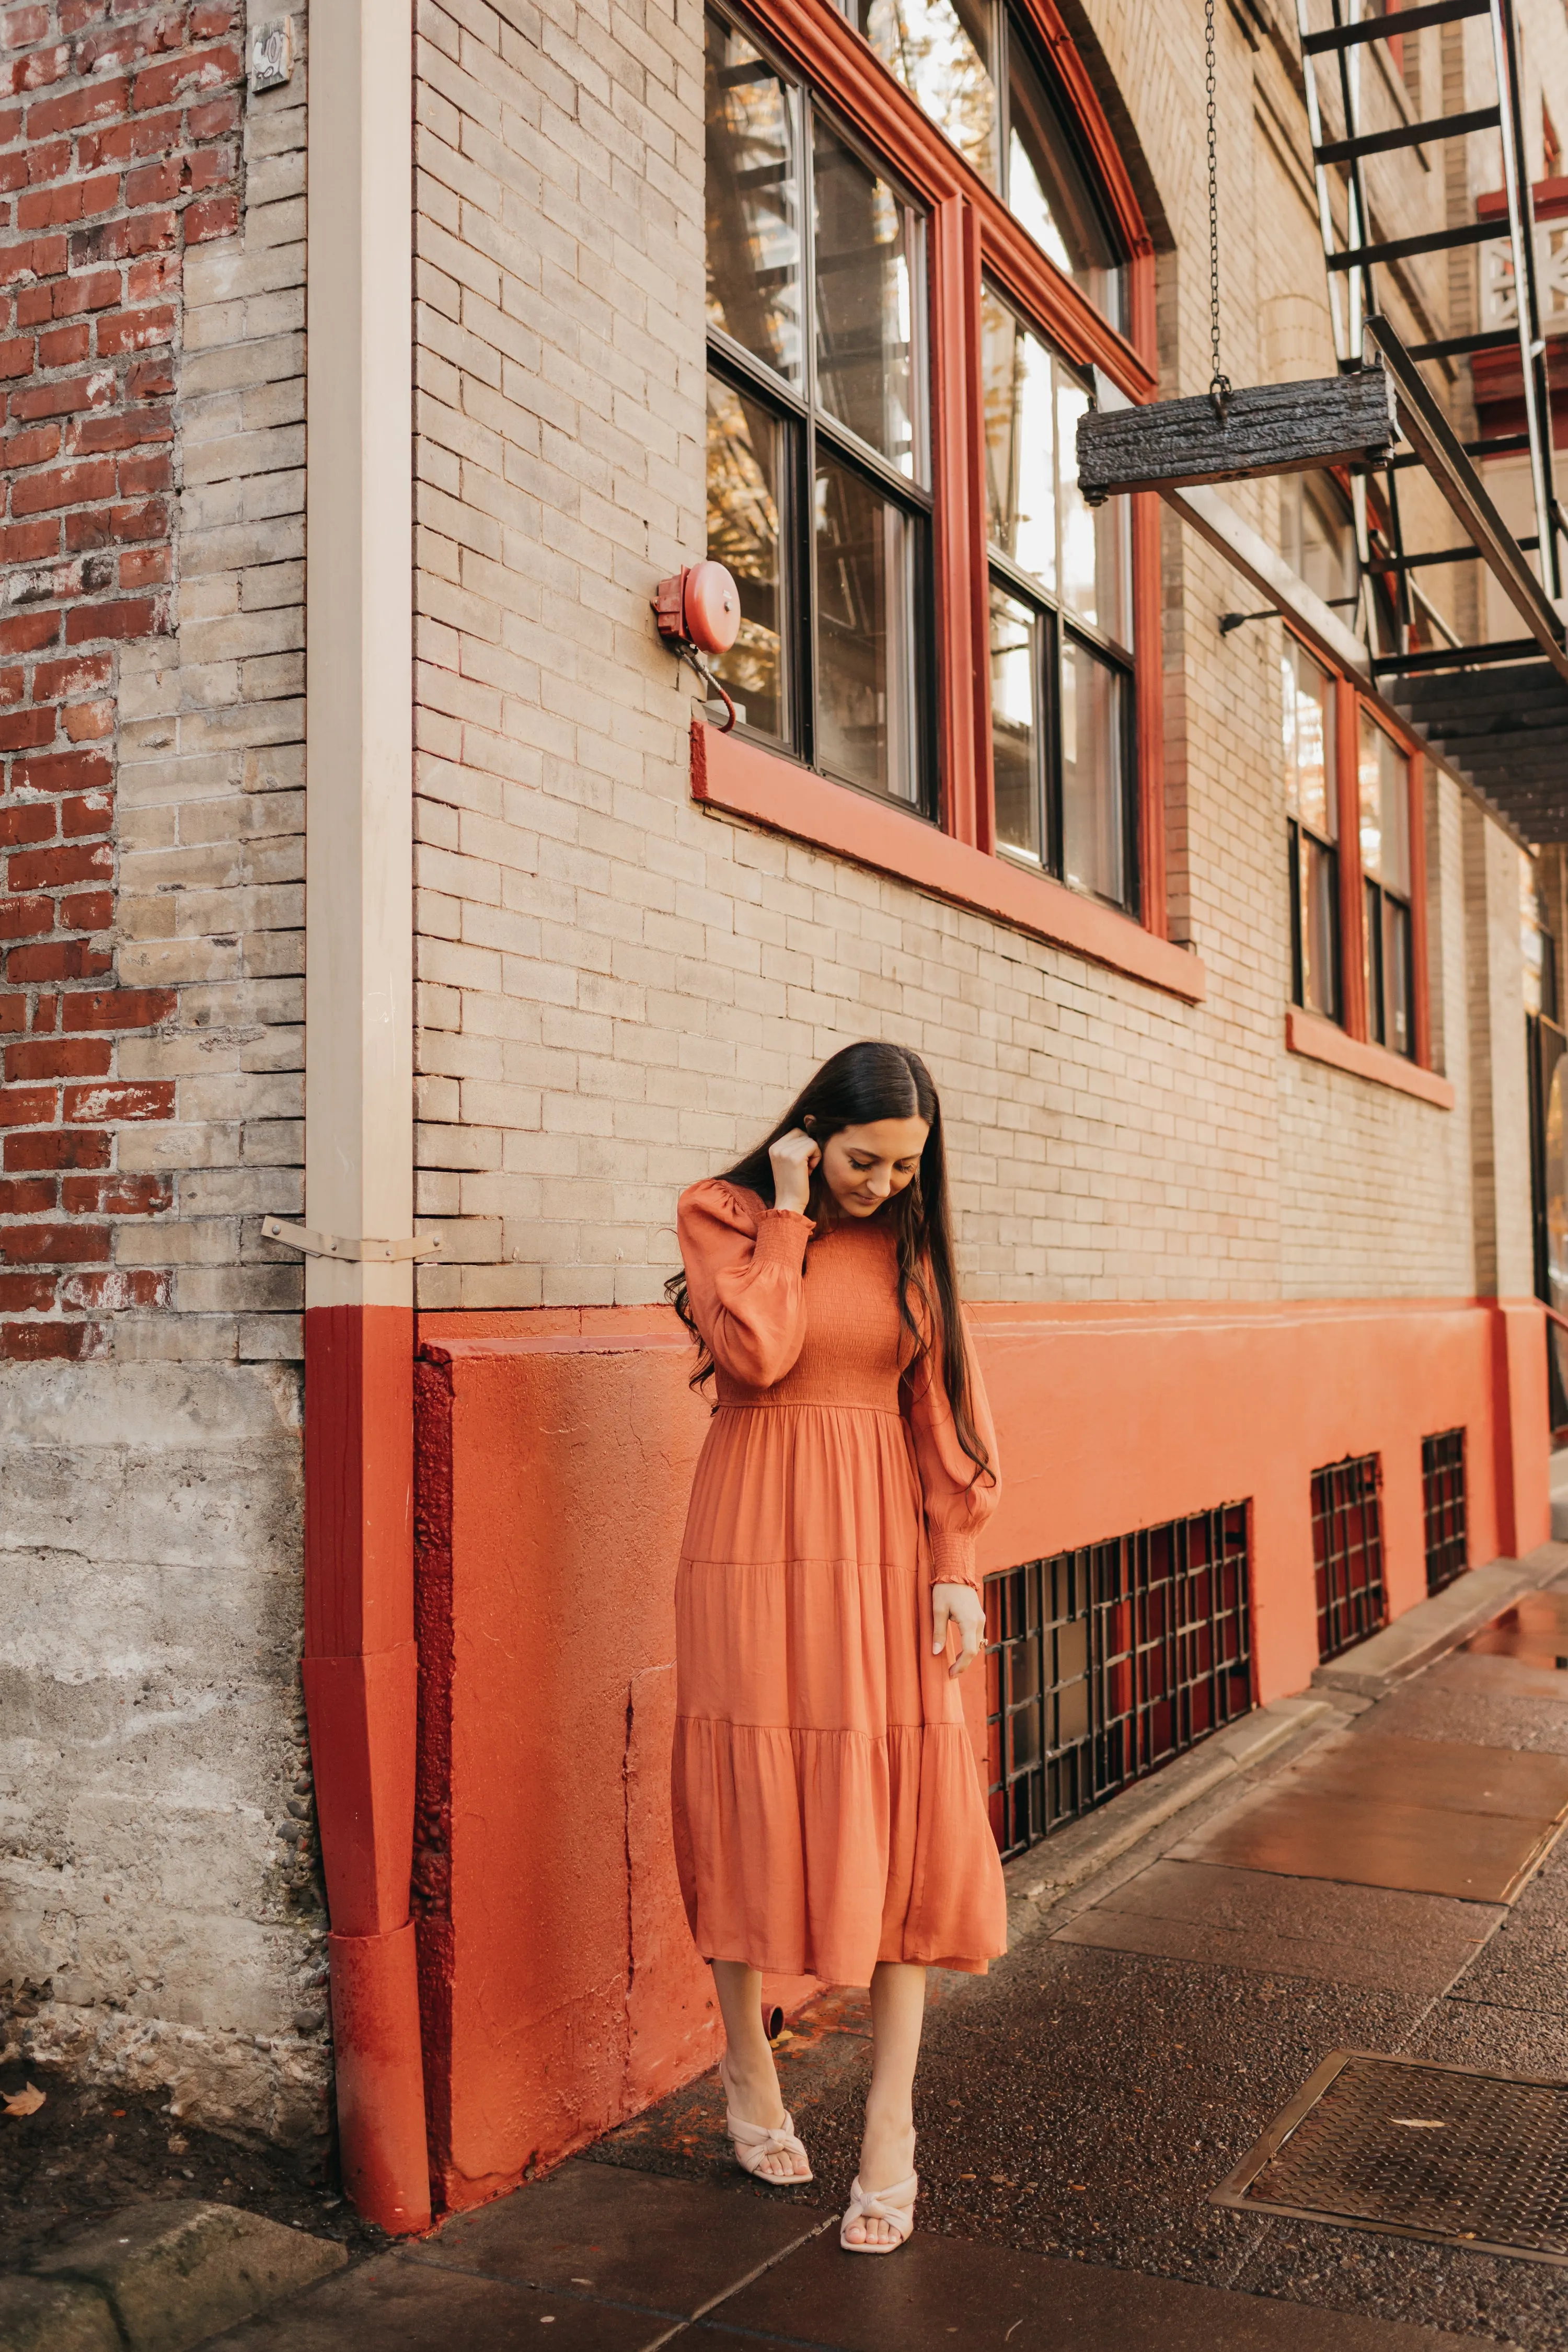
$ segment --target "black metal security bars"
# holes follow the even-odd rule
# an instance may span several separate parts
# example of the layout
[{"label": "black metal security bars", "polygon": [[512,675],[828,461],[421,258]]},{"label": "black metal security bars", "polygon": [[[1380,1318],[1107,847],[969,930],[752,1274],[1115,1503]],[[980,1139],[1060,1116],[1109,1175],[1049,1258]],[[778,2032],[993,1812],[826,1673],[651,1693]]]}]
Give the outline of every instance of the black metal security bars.
[{"label": "black metal security bars", "polygon": [[1311,1528],[1315,1576],[1320,1661],[1331,1660],[1383,1625],[1385,1614],[1381,1517],[1381,1456],[1372,1454],[1323,1466],[1311,1474]]},{"label": "black metal security bars", "polygon": [[1013,1569],[986,1580],[990,1821],[1004,1857],[1021,1851],[1249,1710],[1252,1701],[1249,1624],[1249,1506],[1244,1501]]},{"label": "black metal security bars", "polygon": [[1423,1498],[1426,1587],[1429,1595],[1442,1591],[1468,1569],[1465,1442],[1466,1433],[1462,1427],[1424,1437],[1422,1444]]}]

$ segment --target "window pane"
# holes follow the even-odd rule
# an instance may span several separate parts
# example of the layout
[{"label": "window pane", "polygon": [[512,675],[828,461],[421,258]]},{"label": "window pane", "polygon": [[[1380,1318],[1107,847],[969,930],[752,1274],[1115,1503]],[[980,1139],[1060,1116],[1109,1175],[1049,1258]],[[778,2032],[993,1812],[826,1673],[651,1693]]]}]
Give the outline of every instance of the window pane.
[{"label": "window pane", "polygon": [[1065,643],[1061,666],[1061,744],[1063,873],[1068,883],[1125,906],[1129,902],[1125,779],[1126,766],[1126,686],[1121,675],[1075,640]]},{"label": "window pane", "polygon": [[859,160],[818,114],[814,122],[818,399],[827,411],[909,477],[924,470],[917,446],[915,304],[918,293],[914,223],[890,186]]},{"label": "window pane", "polygon": [[1118,329],[1125,326],[1125,271],[1078,158],[1058,107],[1028,54],[1022,33],[1014,28],[1009,38],[1010,138],[1008,147],[1007,199],[1010,209],[1053,261],[1079,286],[1080,290]]},{"label": "window pane", "polygon": [[1364,964],[1369,1034],[1374,1043],[1386,1044],[1386,1006],[1384,964],[1384,941],[1382,917],[1383,894],[1379,886],[1369,878],[1363,884],[1364,913]]},{"label": "window pane", "polygon": [[1412,995],[1411,921],[1409,907],[1384,893],[1384,925],[1383,953],[1385,1013],[1384,1041],[1395,1051],[1407,1056],[1414,1053]]},{"label": "window pane", "polygon": [[1058,503],[1061,539],[1060,591],[1065,602],[1086,622],[1125,647],[1131,646],[1131,510],[1125,498],[1108,499],[1098,509],[1090,509],[1079,493],[1076,460],[1077,423],[1091,405],[1089,394],[1057,364],[1057,442],[1060,479]]},{"label": "window pane", "polygon": [[1300,475],[1283,478],[1280,487],[1280,546],[1285,561],[1314,593],[1332,605],[1354,595],[1357,577],[1353,522],[1351,511],[1336,484],[1321,476]]},{"label": "window pane", "polygon": [[991,592],[990,646],[995,825],[997,845],[1039,864],[1043,855],[1041,818],[1041,725],[1037,632],[1041,625],[1030,609],[994,585]]},{"label": "window pane", "polygon": [[882,60],[982,177],[995,185],[997,175],[997,95],[991,55],[991,8],[982,0],[854,0],[849,14]]},{"label": "window pane", "polygon": [[794,118],[789,90],[741,34],[711,16],[707,20],[706,118],[707,314],[709,321],[796,384],[801,375],[800,228]]},{"label": "window pane", "polygon": [[1300,837],[1300,930],[1301,955],[1301,1003],[1330,1019],[1339,1018],[1337,949],[1337,853],[1304,833]]},{"label": "window pane", "polygon": [[1057,584],[1054,436],[1052,407],[1052,362],[1047,345],[1025,328],[1009,308],[986,288],[982,294],[982,357],[989,535],[997,549],[1054,592]]},{"label": "window pane", "polygon": [[1409,782],[1407,761],[1384,730],[1363,710],[1360,717],[1358,779],[1362,860],[1364,872],[1405,897],[1409,891]]},{"label": "window pane", "polygon": [[817,636],[820,763],[847,779],[907,802],[918,799],[913,680],[913,554],[911,524],[901,510],[820,448],[815,489],[818,610]]},{"label": "window pane", "polygon": [[1281,667],[1283,761],[1289,814],[1328,841],[1337,840],[1338,826],[1336,749],[1331,687],[1328,676],[1292,637],[1285,636],[1282,646]]},{"label": "window pane", "polygon": [[707,553],[732,572],[739,589],[742,619],[736,643],[713,667],[741,707],[745,724],[781,740],[788,738],[784,645],[785,606],[783,595],[781,518],[788,458],[788,430],[763,406],[714,376],[708,383],[707,476]]}]

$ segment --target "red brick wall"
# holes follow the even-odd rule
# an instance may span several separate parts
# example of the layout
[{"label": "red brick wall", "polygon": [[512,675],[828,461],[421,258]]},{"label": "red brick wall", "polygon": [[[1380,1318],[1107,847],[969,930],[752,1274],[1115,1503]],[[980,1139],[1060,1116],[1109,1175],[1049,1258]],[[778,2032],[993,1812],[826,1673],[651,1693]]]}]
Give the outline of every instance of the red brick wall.
[{"label": "red brick wall", "polygon": [[159,1269],[113,1267],[112,1222],[170,1208],[167,1179],[116,1170],[120,1126],[173,1116],[172,1082],[128,1082],[119,1075],[120,1041],[174,1017],[176,991],[117,987],[115,789],[119,646],[174,628],[177,394],[183,253],[188,245],[234,234],[237,222],[244,11],[224,0],[153,8],[119,0],[42,0],[0,12],[0,1357],[79,1357],[101,1351],[107,1315],[162,1304],[170,1277]]}]

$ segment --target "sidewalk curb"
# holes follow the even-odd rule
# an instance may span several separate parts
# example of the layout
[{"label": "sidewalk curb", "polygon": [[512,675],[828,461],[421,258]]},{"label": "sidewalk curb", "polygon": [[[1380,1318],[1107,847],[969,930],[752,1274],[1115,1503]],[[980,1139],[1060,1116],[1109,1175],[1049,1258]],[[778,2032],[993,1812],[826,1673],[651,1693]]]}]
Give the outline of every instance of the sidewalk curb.
[{"label": "sidewalk curb", "polygon": [[191,2348],[345,2265],[343,2247],[231,2206],[188,2200],[150,2201],[125,2209],[70,2236],[34,2263],[30,2273],[0,2277],[0,2343],[6,2352],[176,2352]]},{"label": "sidewalk curb", "polygon": [[1568,1545],[1548,1541],[1520,1560],[1501,1559],[1468,1571],[1443,1591],[1420,1603],[1336,1660],[1315,1670],[1312,1686],[1377,1699],[1468,1638],[1524,1594],[1543,1588],[1568,1568]]},{"label": "sidewalk curb", "polygon": [[1268,1756],[1297,1734],[1340,1713],[1331,1701],[1309,1693],[1269,1703],[1207,1738],[1199,1748],[1094,1811],[1058,1837],[1043,1843],[1027,1857],[1035,1874],[1015,1891],[1020,1898],[1047,1906],[1122,1855],[1153,1830]]},{"label": "sidewalk curb", "polygon": [[1316,1670],[1308,1691],[1262,1706],[1030,1851],[1009,1867],[1011,1897],[1048,1908],[1138,1844],[1144,1837],[1267,1757],[1298,1734],[1380,1697],[1456,1647],[1524,1594],[1543,1588],[1568,1570],[1568,1544],[1548,1542],[1521,1560],[1499,1560],[1468,1571],[1447,1590],[1421,1602],[1331,1664]]}]

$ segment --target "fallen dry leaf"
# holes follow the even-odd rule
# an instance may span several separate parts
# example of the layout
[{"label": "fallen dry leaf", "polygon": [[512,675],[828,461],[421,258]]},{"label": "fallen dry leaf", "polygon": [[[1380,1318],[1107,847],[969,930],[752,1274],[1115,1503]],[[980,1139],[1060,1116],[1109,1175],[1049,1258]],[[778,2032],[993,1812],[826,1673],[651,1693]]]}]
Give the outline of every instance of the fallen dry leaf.
[{"label": "fallen dry leaf", "polygon": [[22,2091],[10,2095],[4,2095],[4,2113],[10,2116],[25,2116],[36,2113],[46,2102],[46,2095],[29,2081]]}]

